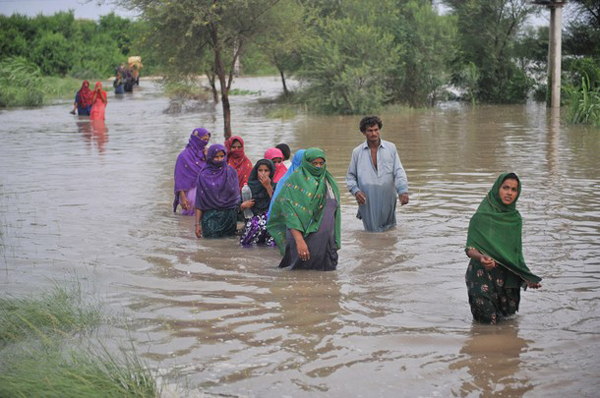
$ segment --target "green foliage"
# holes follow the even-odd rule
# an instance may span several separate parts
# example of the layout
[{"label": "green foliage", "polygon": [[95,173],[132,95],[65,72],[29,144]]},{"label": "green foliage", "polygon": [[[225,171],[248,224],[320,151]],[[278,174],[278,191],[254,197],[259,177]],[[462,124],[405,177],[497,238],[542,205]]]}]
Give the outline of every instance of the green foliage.
[{"label": "green foliage", "polygon": [[569,106],[568,114],[567,118],[571,124],[589,124],[600,128],[600,87],[592,88],[592,87],[589,77],[584,76],[581,81],[581,86],[577,87],[571,87],[566,89],[569,96],[568,102]]},{"label": "green foliage", "polygon": [[33,43],[33,46],[31,58],[41,69],[44,74],[49,75],[59,75],[64,76],[70,69],[72,65],[72,57],[71,59],[72,46],[64,36],[59,33],[50,33],[46,32]]},{"label": "green foliage", "polygon": [[600,87],[600,62],[594,58],[588,57],[581,58],[566,58],[563,62],[563,70],[566,76],[564,80],[564,85],[579,86],[582,79],[585,79],[589,88],[593,90]]},{"label": "green foliage", "polygon": [[52,291],[42,293],[36,298],[20,298],[0,297],[0,343],[4,344],[25,339],[29,337],[35,337],[43,340],[47,334],[61,334],[65,332],[81,332],[98,325],[100,318],[99,309],[83,304],[80,289],[76,288],[65,288],[57,284]]},{"label": "green foliage", "polygon": [[36,106],[42,104],[45,96],[42,84],[42,74],[39,67],[22,57],[12,57],[4,60],[0,62],[0,107],[23,106]]},{"label": "green foliage", "polygon": [[388,88],[392,74],[396,67],[394,60],[398,59],[401,48],[394,43],[394,37],[379,30],[375,24],[357,24],[354,19],[348,17],[343,19],[335,19],[329,18],[318,22],[320,32],[303,49],[304,64],[299,76],[310,85],[305,94],[310,100],[309,106],[321,111],[347,114],[368,113],[376,110],[391,98],[392,94]]},{"label": "green foliage", "polygon": [[[446,4],[451,8],[452,12],[458,19],[458,24],[460,43],[460,55],[456,61],[456,73],[460,73],[471,61],[475,64],[480,74],[477,99],[485,102],[506,103],[522,102],[526,100],[528,93],[534,83],[527,75],[514,61],[516,55],[514,49],[520,29],[527,17],[534,12],[534,6],[527,0],[445,0]],[[460,79],[455,79],[455,83],[460,83]]]}]

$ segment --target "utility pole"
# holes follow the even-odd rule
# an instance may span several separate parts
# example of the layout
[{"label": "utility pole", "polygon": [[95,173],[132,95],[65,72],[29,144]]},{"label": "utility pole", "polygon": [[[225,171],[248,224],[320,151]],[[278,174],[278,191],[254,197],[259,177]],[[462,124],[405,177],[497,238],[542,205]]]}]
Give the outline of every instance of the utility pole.
[{"label": "utility pole", "polygon": [[548,86],[547,84],[549,102],[546,103],[552,108],[560,108],[561,86],[561,45],[562,37],[561,33],[562,29],[562,9],[567,0],[534,0],[532,3],[545,6],[550,9],[551,14],[550,18],[549,39],[548,62]]}]

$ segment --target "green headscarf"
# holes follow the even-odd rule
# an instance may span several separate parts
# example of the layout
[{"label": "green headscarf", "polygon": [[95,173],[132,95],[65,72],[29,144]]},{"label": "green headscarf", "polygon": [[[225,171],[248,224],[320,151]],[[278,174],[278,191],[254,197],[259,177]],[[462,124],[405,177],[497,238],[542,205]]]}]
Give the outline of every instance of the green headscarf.
[{"label": "green headscarf", "polygon": [[318,158],[326,159],[324,151],[318,148],[310,148],[305,151],[300,167],[293,172],[284,184],[273,205],[267,226],[268,231],[275,241],[282,255],[285,251],[286,241],[286,229],[295,229],[301,231],[304,237],[318,230],[322,222],[327,196],[327,183],[331,187],[338,204],[335,219],[335,238],[338,250],[341,246],[341,229],[340,196],[339,190],[334,178],[326,169],[326,164],[321,168],[314,167],[310,162]]},{"label": "green headscarf", "polygon": [[518,287],[522,284],[521,278],[527,282],[539,283],[541,278],[531,273],[524,260],[522,252],[522,221],[521,216],[515,206],[521,191],[521,183],[518,179],[518,194],[514,202],[509,205],[503,203],[500,196],[499,189],[506,178],[510,173],[503,173],[497,179],[492,188],[479,206],[476,212],[470,220],[466,248],[473,248],[492,258],[498,263],[510,271],[509,275],[519,276],[507,278],[505,287]]}]

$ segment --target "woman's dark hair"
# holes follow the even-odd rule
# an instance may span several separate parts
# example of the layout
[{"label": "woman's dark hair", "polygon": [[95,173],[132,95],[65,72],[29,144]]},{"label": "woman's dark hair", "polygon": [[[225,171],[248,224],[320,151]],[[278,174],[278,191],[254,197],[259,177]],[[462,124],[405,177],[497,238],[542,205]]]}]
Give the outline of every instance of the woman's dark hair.
[{"label": "woman's dark hair", "polygon": [[367,128],[376,125],[381,129],[382,127],[382,123],[381,119],[377,116],[365,116],[360,122],[359,128],[361,132],[365,132]]},{"label": "woman's dark hair", "polygon": [[507,174],[503,180],[501,181],[503,182],[507,180],[508,179],[513,179],[520,183],[520,181],[517,175],[516,174],[511,172],[512,173]]},{"label": "woman's dark hair", "polygon": [[276,145],[276,148],[280,149],[283,154],[284,158],[283,160],[287,160],[290,158],[290,154],[291,154],[290,148],[287,144],[283,143]]}]

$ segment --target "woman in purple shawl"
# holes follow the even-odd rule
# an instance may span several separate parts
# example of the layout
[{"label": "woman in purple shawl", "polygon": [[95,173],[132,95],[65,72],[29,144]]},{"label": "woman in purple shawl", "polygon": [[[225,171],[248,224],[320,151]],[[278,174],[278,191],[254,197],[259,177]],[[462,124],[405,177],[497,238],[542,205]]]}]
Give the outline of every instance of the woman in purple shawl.
[{"label": "woman in purple shawl", "polygon": [[240,202],[240,194],[237,173],[232,167],[227,164],[225,157],[227,152],[225,146],[218,144],[214,144],[208,149],[206,166],[199,173],[198,178],[195,206],[196,210],[196,237],[218,238],[235,234],[236,230],[238,209]]},{"label": "woman in purple shawl", "polygon": [[175,198],[173,204],[173,210],[175,213],[179,204],[182,210],[180,214],[189,215],[194,215],[194,207],[196,196],[196,190],[198,175],[201,169],[205,166],[206,162],[205,148],[210,138],[211,134],[207,129],[201,128],[197,128],[193,130],[186,148],[179,154],[176,162],[174,175],[175,183],[174,188]]}]

